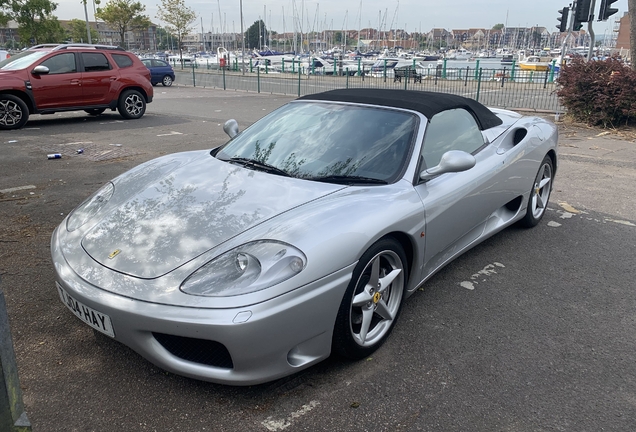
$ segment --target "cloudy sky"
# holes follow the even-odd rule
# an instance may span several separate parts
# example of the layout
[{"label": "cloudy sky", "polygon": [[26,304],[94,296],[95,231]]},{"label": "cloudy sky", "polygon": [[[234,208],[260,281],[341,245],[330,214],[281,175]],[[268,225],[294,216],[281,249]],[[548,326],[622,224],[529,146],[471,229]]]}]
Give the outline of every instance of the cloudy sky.
[{"label": "cloudy sky", "polygon": [[[529,1],[511,0],[456,0],[452,1],[412,0],[323,0],[319,1],[301,0],[242,0],[245,29],[259,19],[263,19],[269,29],[279,32],[293,31],[295,21],[298,31],[356,29],[360,26],[385,29],[398,28],[405,29],[409,32],[416,31],[426,32],[435,27],[450,29],[471,28],[490,28],[499,23],[512,27],[531,27],[536,25],[546,27],[551,31],[556,29],[558,10],[567,5],[570,0],[535,0]],[[240,32],[240,0],[185,0],[185,4],[197,13],[196,31],[212,31]],[[84,9],[80,0],[53,0],[59,5],[55,13],[59,19],[84,19]],[[611,30],[613,18],[621,17],[627,10],[627,0],[618,0],[612,6],[620,10],[607,22],[594,22],[594,29],[597,36]],[[146,14],[154,22],[161,24],[156,18],[158,0],[140,0],[146,7]],[[89,20],[94,20],[92,0],[88,0]],[[595,14],[597,15],[601,0],[596,0]],[[103,6],[109,0],[101,0]]]}]

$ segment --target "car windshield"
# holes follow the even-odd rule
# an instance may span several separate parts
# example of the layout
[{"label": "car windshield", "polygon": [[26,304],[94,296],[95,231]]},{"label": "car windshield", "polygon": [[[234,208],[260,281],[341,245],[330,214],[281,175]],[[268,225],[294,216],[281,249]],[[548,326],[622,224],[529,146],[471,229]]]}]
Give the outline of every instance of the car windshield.
[{"label": "car windshield", "polygon": [[411,113],[395,110],[333,103],[313,102],[294,102],[284,106],[265,117],[238,135],[215,154],[216,158],[277,174],[312,180],[340,183],[386,184],[395,181],[401,173],[408,157],[418,124],[418,117]]},{"label": "car windshield", "polygon": [[48,51],[24,51],[4,60],[0,62],[0,70],[16,70],[23,69],[29,66],[49,53]]}]

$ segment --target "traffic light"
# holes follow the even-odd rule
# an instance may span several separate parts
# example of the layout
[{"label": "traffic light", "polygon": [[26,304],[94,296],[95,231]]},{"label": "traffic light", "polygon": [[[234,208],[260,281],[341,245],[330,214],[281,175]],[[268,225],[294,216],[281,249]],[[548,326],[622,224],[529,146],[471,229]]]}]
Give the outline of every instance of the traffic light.
[{"label": "traffic light", "polygon": [[560,23],[556,26],[559,30],[562,33],[567,31],[567,24],[569,11],[569,7],[564,7],[564,8],[558,11],[559,12],[561,16],[557,19]]},{"label": "traffic light", "polygon": [[573,13],[573,31],[579,31],[583,26],[582,22],[589,22],[591,5],[591,0],[576,0],[575,7]]},{"label": "traffic light", "polygon": [[612,3],[614,3],[618,0],[602,0],[599,12],[599,16],[598,21],[605,21],[612,15],[618,12],[618,9],[610,7]]},{"label": "traffic light", "polygon": [[576,0],[574,15],[575,15],[574,22],[578,22],[581,23],[590,21],[591,3],[592,0]]}]

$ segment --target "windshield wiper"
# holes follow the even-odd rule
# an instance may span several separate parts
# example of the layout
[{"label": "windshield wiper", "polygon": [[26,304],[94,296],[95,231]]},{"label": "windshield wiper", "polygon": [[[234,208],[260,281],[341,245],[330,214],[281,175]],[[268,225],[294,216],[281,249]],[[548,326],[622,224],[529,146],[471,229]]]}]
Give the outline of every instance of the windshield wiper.
[{"label": "windshield wiper", "polygon": [[244,166],[257,169],[262,171],[287,177],[291,177],[291,174],[281,169],[276,167],[253,159],[238,157],[234,157],[229,159],[222,159],[229,162],[238,163]]},{"label": "windshield wiper", "polygon": [[350,185],[359,184],[381,184],[385,185],[389,183],[384,180],[380,179],[360,176],[336,175],[328,175],[330,176],[312,177],[306,177],[303,179],[321,182],[333,183]]}]

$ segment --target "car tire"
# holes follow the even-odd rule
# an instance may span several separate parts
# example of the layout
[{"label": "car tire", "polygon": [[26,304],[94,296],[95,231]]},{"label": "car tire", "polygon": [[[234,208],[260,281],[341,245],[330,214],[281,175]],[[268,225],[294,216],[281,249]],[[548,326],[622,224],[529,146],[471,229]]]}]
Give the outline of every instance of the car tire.
[{"label": "car tire", "polygon": [[105,108],[94,108],[96,109],[91,109],[83,110],[87,113],[92,116],[97,116],[101,114],[105,111]]},{"label": "car tire", "polygon": [[525,217],[520,222],[521,225],[528,228],[536,226],[543,217],[546,211],[552,188],[552,182],[554,173],[554,169],[552,159],[546,155],[541,164],[531,190],[529,198]]},{"label": "car tire", "polygon": [[167,75],[162,78],[162,85],[165,87],[172,86],[173,80],[171,76]]},{"label": "car tire", "polygon": [[18,97],[10,94],[2,94],[0,97],[0,130],[20,129],[27,123],[29,116],[29,110],[25,102]]},{"label": "car tire", "polygon": [[144,97],[138,90],[126,90],[120,94],[118,105],[118,110],[121,116],[125,119],[136,119],[140,118],[144,115],[146,107],[146,102]]},{"label": "car tire", "polygon": [[401,310],[408,278],[408,270],[406,256],[402,247],[395,239],[389,237],[380,240],[373,245],[363,254],[355,268],[339,309],[336,320],[332,342],[332,351],[346,358],[357,360],[367,357],[381,346],[392,330]]}]

